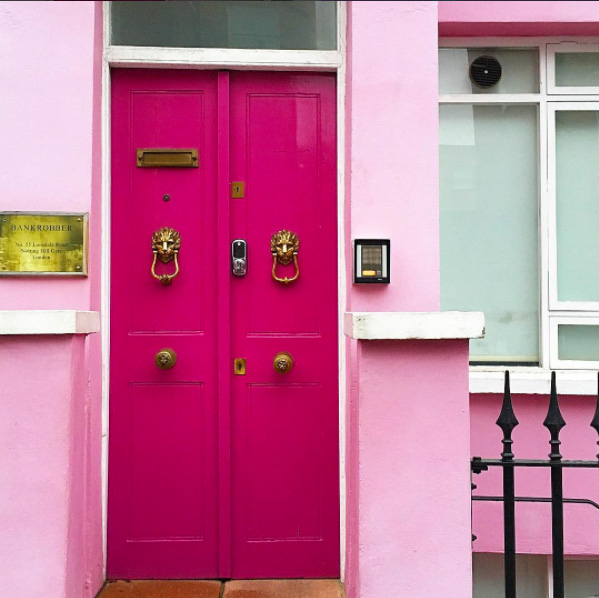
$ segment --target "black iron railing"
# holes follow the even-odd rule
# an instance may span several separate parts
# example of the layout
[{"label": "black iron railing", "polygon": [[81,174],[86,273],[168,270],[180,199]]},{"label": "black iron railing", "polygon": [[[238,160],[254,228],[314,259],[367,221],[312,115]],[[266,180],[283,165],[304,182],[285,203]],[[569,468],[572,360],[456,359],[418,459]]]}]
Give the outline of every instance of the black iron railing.
[{"label": "black iron railing", "polygon": [[[484,459],[474,456],[471,461],[471,472],[477,475],[491,467],[501,467],[503,472],[503,496],[472,496],[472,501],[494,501],[503,502],[504,520],[504,544],[505,598],[516,598],[516,537],[515,502],[550,502],[552,511],[553,598],[564,598],[564,570],[563,507],[564,503],[588,504],[599,510],[599,504],[589,499],[573,498],[563,498],[563,468],[599,468],[599,453],[596,461],[563,460],[560,451],[560,431],[566,424],[560,411],[557,393],[555,371],[551,377],[551,389],[548,413],[543,423],[550,433],[550,452],[548,460],[514,459],[512,433],[519,422],[514,413],[511,397],[509,372],[506,371],[503,404],[497,423],[503,433],[501,459]],[[549,467],[551,471],[551,497],[515,497],[515,470],[520,467]],[[598,386],[597,406],[590,425],[599,433],[599,388]],[[476,490],[476,485],[472,483],[472,490]],[[476,541],[476,535],[471,538]]]}]

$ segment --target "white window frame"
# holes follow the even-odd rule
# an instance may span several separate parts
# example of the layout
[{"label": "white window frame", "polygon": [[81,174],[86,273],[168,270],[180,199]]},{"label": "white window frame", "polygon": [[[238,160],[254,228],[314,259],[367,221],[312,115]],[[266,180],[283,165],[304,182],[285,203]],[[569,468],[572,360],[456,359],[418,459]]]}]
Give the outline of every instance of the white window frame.
[{"label": "white window frame", "polygon": [[556,275],[557,251],[555,232],[555,111],[568,108],[581,110],[586,103],[599,102],[599,88],[556,88],[554,73],[556,52],[599,51],[599,38],[552,37],[548,38],[448,38],[439,40],[439,48],[478,48],[533,49],[539,52],[539,93],[439,94],[439,104],[492,105],[496,104],[537,105],[539,117],[539,233],[538,237],[539,275],[539,366],[524,367],[479,365],[470,367],[470,393],[503,393],[503,372],[507,369],[511,371],[512,393],[545,394],[550,390],[550,370],[561,370],[558,376],[559,393],[589,395],[597,393],[596,371],[599,362],[577,362],[557,359],[557,326],[562,318],[573,323],[578,316],[588,323],[594,317],[599,318],[599,303],[567,305],[566,302],[557,303]]},{"label": "white window frame", "polygon": [[[558,259],[557,236],[557,175],[556,170],[557,166],[556,143],[556,112],[579,111],[599,111],[599,102],[586,101],[570,102],[550,102],[548,104],[547,118],[548,142],[548,166],[549,170],[548,189],[549,206],[550,262],[549,293],[549,304],[551,312],[559,311],[594,312],[599,312],[599,301],[577,301],[573,300],[565,301],[560,301],[558,295]],[[550,364],[555,362],[550,358]]]},{"label": "white window frame", "polygon": [[555,68],[556,54],[569,53],[599,53],[599,44],[585,43],[582,40],[578,42],[572,41],[566,41],[559,43],[547,43],[547,62],[548,66],[547,73],[547,93],[550,95],[566,95],[570,94],[575,95],[599,95],[599,86],[556,86]]},{"label": "white window frame", "polygon": [[283,70],[317,70],[334,71],[342,67],[345,47],[345,31],[341,32],[342,22],[346,22],[346,8],[343,2],[337,2],[337,50],[276,50],[221,48],[193,48],[111,45],[111,2],[104,2],[104,30],[105,34],[104,59],[113,67],[142,66],[146,68],[158,67],[181,68],[190,68],[197,67],[215,69],[222,68],[256,70],[264,69],[273,70],[279,68]]},{"label": "white window frame", "polygon": [[570,316],[554,316],[550,317],[550,355],[551,363],[554,364],[556,369],[592,370],[596,371],[599,367],[599,361],[567,360],[559,359],[558,332],[559,325],[590,326],[599,326],[599,313],[596,312],[592,314],[578,315],[574,317]]}]

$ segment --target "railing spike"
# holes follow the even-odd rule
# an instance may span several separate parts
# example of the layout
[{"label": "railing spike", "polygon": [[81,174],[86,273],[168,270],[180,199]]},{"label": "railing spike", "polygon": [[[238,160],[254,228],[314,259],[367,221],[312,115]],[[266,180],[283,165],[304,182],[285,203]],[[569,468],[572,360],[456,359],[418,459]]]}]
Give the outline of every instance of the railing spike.
[{"label": "railing spike", "polygon": [[503,461],[512,461],[514,457],[511,447],[513,443],[511,436],[513,430],[519,423],[513,410],[510,387],[510,380],[509,371],[506,370],[505,375],[503,404],[501,411],[496,423],[501,429],[503,433],[503,437],[502,441],[503,447],[503,451],[501,455]]},{"label": "railing spike", "polygon": [[551,375],[551,389],[549,406],[547,414],[543,424],[549,431],[551,436],[550,442],[551,452],[549,455],[550,461],[559,461],[563,458],[559,451],[559,447],[561,443],[559,436],[561,430],[566,424],[561,413],[556,388],[556,375],[554,370]]},{"label": "railing spike", "polygon": [[564,598],[564,544],[563,521],[563,470],[562,456],[559,451],[560,444],[559,435],[561,430],[566,424],[560,410],[556,387],[556,374],[552,371],[551,382],[551,391],[548,412],[543,424],[550,432],[551,437],[550,441],[551,451],[549,455],[551,466],[551,493],[552,515],[552,553],[553,575],[553,598]]},{"label": "railing spike", "polygon": [[[592,420],[590,424],[591,428],[592,426],[598,434],[599,436],[599,371],[598,373],[598,384],[597,399],[597,403],[595,413]],[[599,461],[599,453],[596,455],[598,459]],[[597,443],[599,446],[599,441],[598,439]]]}]

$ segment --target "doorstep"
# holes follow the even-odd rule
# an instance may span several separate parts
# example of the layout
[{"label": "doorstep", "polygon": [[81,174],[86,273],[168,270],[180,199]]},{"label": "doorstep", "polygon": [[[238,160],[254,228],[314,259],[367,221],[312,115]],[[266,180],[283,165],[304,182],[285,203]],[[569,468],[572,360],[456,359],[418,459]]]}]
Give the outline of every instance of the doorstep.
[{"label": "doorstep", "polygon": [[100,593],[97,598],[344,598],[344,594],[342,584],[336,580],[239,580],[222,583],[218,581],[178,581],[120,581],[108,582]]},{"label": "doorstep", "polygon": [[120,581],[108,582],[96,598],[219,598],[221,591],[221,583],[217,581],[153,581],[141,580],[137,581]]},{"label": "doorstep", "polygon": [[225,583],[223,598],[344,598],[342,584],[336,580],[259,580],[249,581],[232,581]]}]

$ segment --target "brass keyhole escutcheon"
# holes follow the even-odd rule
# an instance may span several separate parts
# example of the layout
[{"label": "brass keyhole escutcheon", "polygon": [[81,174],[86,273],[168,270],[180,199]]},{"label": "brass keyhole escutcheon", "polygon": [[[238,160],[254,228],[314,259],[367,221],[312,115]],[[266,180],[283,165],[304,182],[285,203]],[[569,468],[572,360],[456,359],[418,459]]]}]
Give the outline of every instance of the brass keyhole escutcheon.
[{"label": "brass keyhole escutcheon", "polygon": [[247,362],[246,358],[236,358],[234,361],[234,374],[237,375],[246,375],[246,368]]},{"label": "brass keyhole escutcheon", "polygon": [[163,370],[167,370],[173,368],[177,361],[177,355],[172,349],[168,348],[159,351],[155,356],[155,363],[158,368]]},{"label": "brass keyhole escutcheon", "polygon": [[275,371],[282,374],[290,372],[294,365],[294,361],[291,355],[287,352],[278,352],[273,361],[273,367]]}]

